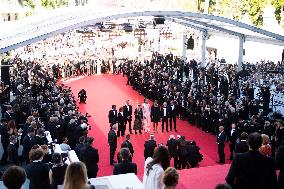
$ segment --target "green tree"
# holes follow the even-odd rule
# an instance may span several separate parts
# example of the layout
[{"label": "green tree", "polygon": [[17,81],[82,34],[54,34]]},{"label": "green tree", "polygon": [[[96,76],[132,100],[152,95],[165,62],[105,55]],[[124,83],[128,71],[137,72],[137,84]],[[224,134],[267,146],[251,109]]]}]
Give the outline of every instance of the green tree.
[{"label": "green tree", "polygon": [[284,0],[272,0],[271,3],[272,5],[275,9],[275,17],[278,22],[279,24],[281,20],[281,10],[283,9],[284,5]]},{"label": "green tree", "polygon": [[253,24],[258,27],[261,27],[263,24],[263,11],[268,2],[268,0],[244,0],[245,5],[247,5],[245,11],[247,11],[248,12]]},{"label": "green tree", "polygon": [[41,0],[41,4],[43,7],[53,9],[65,6],[68,4],[68,0]]},{"label": "green tree", "polygon": [[245,0],[237,0],[239,1],[233,0],[218,0],[218,5],[215,5],[217,9],[218,15],[229,18],[236,20],[240,20],[242,18],[246,11],[246,5],[244,1]]},{"label": "green tree", "polygon": [[33,11],[35,7],[36,6],[34,0],[23,0],[23,5],[28,7],[32,9]]}]

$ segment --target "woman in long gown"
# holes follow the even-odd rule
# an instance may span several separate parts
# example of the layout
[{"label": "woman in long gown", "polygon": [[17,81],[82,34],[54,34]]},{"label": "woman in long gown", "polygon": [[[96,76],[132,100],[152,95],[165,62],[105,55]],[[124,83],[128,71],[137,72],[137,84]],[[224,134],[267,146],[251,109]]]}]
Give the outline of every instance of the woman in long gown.
[{"label": "woman in long gown", "polygon": [[135,132],[136,135],[137,133],[137,129],[141,135],[142,134],[141,130],[144,128],[142,128],[143,112],[141,108],[140,104],[138,104],[137,107],[134,112],[135,119],[134,122],[134,126],[133,128]]},{"label": "woman in long gown", "polygon": [[145,97],[144,102],[142,105],[143,114],[144,118],[144,130],[147,134],[148,133],[150,132],[151,116],[151,107],[149,103],[147,97],[146,99]]},{"label": "woman in long gown", "polygon": [[160,108],[156,99],[154,102],[154,104],[151,108],[151,120],[153,123],[154,132],[157,133],[158,122],[160,122],[161,113]]}]

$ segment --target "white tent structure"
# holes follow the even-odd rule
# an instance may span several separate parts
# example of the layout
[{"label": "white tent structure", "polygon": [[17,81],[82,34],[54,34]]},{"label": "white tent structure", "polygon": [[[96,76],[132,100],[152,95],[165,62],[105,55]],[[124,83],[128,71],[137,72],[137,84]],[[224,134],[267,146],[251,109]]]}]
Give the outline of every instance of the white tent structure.
[{"label": "white tent structure", "polygon": [[0,0],[0,22],[4,20],[4,19],[3,15],[6,14],[24,14],[30,12],[30,9],[26,7],[22,7],[16,0],[16,2],[11,0],[11,1],[4,0]]},{"label": "white tent structure", "polygon": [[168,10],[140,10],[121,8],[103,8],[81,7],[74,7],[70,8],[66,8],[51,10],[40,15],[38,15],[21,20],[21,22],[10,22],[4,26],[0,25],[0,53],[3,53],[13,49],[39,41],[58,34],[64,32],[99,22],[126,18],[147,17],[162,16],[169,22],[173,22],[201,32],[201,65],[205,66],[206,41],[208,34],[217,35],[222,37],[226,36],[237,39],[239,43],[237,51],[238,51],[238,66],[240,70],[243,62],[243,55],[244,43],[248,41],[261,42],[261,43],[284,46],[284,38],[283,34],[279,34],[265,30],[257,28],[253,26],[223,17],[197,13]]},{"label": "white tent structure", "polygon": [[[245,57],[245,60],[249,62],[253,62],[261,60],[266,61],[268,60],[276,62],[281,60],[282,50],[283,52],[284,47],[282,46],[276,45],[266,44],[255,42],[247,42],[245,45],[246,52],[250,55]],[[263,20],[263,26],[262,28],[266,30],[280,35],[284,35],[284,31],[278,23],[275,17],[274,11],[275,9],[270,5],[269,5],[264,9]]]}]

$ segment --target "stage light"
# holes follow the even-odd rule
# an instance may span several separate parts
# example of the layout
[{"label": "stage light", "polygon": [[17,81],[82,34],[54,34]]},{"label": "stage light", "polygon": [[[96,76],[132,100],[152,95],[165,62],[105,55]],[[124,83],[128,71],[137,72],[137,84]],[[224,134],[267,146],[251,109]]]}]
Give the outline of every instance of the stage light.
[{"label": "stage light", "polygon": [[162,16],[155,16],[154,19],[154,25],[164,24],[165,20],[166,19]]},{"label": "stage light", "polygon": [[147,34],[145,30],[143,29],[136,28],[134,31],[134,37],[137,38],[145,37]]}]

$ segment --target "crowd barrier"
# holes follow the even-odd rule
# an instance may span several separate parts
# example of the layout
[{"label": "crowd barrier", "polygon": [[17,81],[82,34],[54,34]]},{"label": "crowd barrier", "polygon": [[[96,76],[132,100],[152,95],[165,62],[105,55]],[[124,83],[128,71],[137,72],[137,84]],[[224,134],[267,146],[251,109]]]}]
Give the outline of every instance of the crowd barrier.
[{"label": "crowd barrier", "polygon": [[141,182],[135,174],[131,173],[127,174],[124,174],[108,176],[103,177],[93,178],[89,180],[91,184],[95,186],[96,189],[142,189],[143,187],[143,186]]}]

